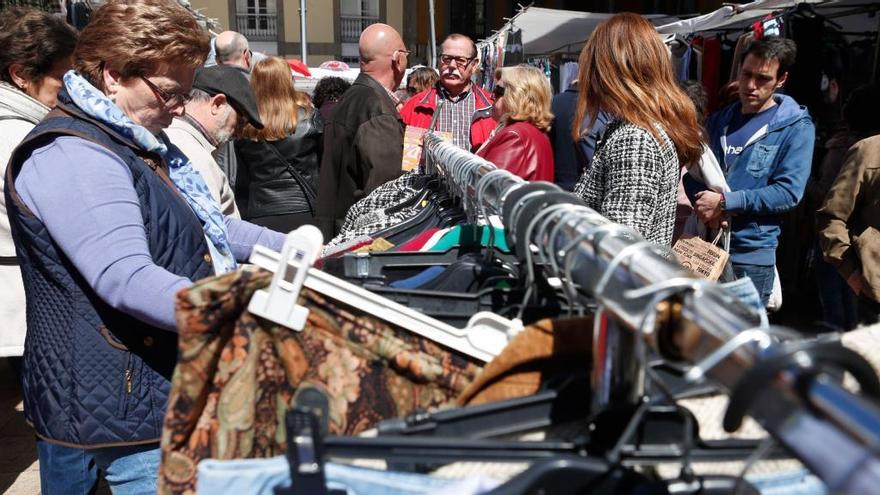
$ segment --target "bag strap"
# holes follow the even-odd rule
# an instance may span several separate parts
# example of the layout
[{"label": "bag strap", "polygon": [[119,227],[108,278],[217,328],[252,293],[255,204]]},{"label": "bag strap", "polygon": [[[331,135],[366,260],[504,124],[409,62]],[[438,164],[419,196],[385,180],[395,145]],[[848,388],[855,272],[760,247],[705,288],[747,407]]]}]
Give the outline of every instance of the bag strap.
[{"label": "bag strap", "polygon": [[265,141],[266,146],[271,150],[279,161],[284,165],[303,191],[311,213],[313,215],[315,214],[314,203],[316,197],[316,193],[308,182],[296,169],[290,162],[286,160],[272,143],[268,141]]}]

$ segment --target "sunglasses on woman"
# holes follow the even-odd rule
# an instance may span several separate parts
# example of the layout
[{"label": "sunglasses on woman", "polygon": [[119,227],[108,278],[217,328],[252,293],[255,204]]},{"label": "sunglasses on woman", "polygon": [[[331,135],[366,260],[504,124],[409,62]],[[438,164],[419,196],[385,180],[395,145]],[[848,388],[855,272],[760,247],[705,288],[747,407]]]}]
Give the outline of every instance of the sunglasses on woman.
[{"label": "sunglasses on woman", "polygon": [[504,96],[505,92],[505,87],[499,84],[494,87],[492,92],[493,98],[497,100],[498,99]]}]

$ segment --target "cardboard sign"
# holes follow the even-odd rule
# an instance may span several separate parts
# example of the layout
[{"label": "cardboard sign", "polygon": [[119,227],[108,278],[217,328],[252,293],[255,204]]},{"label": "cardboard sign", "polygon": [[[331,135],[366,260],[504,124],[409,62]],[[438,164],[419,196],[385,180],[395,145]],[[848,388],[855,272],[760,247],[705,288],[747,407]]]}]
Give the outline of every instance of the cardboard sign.
[{"label": "cardboard sign", "polygon": [[690,237],[688,238],[680,238],[673,247],[673,249],[680,264],[694,273],[699,276],[710,280],[717,281],[721,274],[729,257],[729,253],[711,243],[705,241],[697,237]]},{"label": "cardboard sign", "polygon": [[[417,168],[421,159],[423,144],[423,137],[427,129],[413,126],[407,126],[405,131],[402,164],[402,171],[407,172]],[[450,142],[452,141],[452,133],[434,131],[434,133],[443,139]]]}]

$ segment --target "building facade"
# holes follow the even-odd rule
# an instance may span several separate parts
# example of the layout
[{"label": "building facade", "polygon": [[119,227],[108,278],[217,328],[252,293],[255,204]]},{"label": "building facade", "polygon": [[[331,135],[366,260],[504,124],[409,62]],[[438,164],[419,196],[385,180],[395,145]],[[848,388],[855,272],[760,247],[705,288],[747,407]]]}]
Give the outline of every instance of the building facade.
[{"label": "building facade", "polygon": [[[429,55],[430,31],[428,0],[306,0],[308,64],[314,67],[327,60],[341,60],[355,64],[358,58],[357,45],[360,33],[368,25],[378,22],[389,24],[400,32],[412,53],[410,64],[426,63]],[[193,8],[216,20],[221,30],[229,29],[241,32],[249,39],[252,50],[292,58],[300,58],[300,0],[189,0]],[[435,26],[438,42],[451,31],[466,34],[477,40],[487,37],[517,12],[519,2],[515,0],[435,0]],[[596,12],[632,11],[645,14],[658,13],[677,15],[711,11],[721,6],[721,0],[534,0],[534,6],[569,10]]]}]

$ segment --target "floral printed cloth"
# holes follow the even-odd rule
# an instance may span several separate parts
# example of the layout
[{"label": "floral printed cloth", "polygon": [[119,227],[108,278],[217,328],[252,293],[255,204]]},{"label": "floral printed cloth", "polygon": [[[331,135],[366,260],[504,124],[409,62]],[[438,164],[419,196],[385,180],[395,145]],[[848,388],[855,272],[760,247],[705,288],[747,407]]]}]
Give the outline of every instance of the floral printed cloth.
[{"label": "floral printed cloth", "polygon": [[450,405],[482,369],[474,360],[441,347],[431,341],[385,323],[337,301],[329,300],[304,288],[299,302],[310,310],[307,325],[300,333],[251,315],[245,310],[255,290],[268,287],[272,274],[258,268],[246,267],[199,283],[178,294],[179,354],[163,429],[159,493],[195,493],[197,463],[202,459],[235,459],[272,457],[286,452],[285,414],[303,390],[318,389],[329,399],[329,433],[353,435],[373,427],[379,420],[406,415],[415,411]]}]

